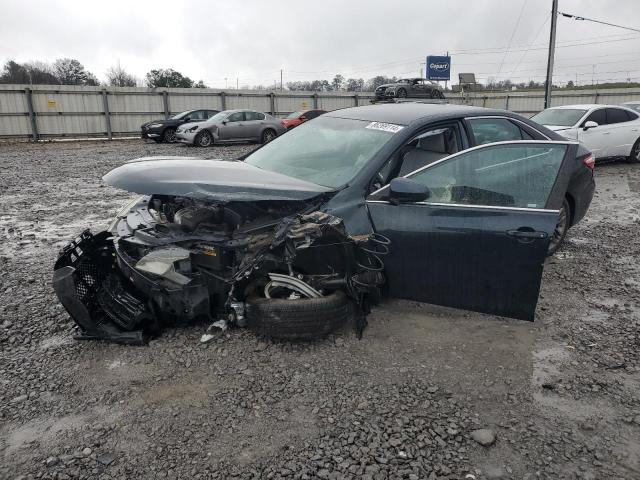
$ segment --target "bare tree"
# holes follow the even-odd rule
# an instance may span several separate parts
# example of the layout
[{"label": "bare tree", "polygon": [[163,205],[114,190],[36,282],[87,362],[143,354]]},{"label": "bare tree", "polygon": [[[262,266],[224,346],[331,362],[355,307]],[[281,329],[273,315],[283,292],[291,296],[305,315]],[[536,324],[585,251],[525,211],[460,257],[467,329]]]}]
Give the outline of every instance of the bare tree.
[{"label": "bare tree", "polygon": [[127,72],[121,66],[119,61],[115,66],[109,68],[106,73],[107,82],[110,86],[125,87],[134,87],[137,85],[137,81],[135,77]]}]

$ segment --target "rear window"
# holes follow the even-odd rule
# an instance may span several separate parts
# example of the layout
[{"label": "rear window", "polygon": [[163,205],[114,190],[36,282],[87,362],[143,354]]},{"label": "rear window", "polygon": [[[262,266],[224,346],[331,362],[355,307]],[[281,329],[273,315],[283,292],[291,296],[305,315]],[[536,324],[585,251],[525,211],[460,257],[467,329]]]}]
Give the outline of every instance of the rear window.
[{"label": "rear window", "polygon": [[486,118],[484,119],[469,119],[469,123],[476,143],[478,145],[504,141],[519,140],[527,140],[533,138],[514,123],[504,118]]},{"label": "rear window", "polygon": [[247,111],[246,113],[245,111],[245,119],[246,121],[259,120],[263,120],[265,119],[265,115],[263,113],[251,111]]},{"label": "rear window", "polygon": [[615,108],[606,108],[607,123],[612,124],[625,122],[630,121],[626,111],[621,109]]},{"label": "rear window", "polygon": [[584,109],[567,109],[553,108],[542,111],[530,118],[532,120],[542,125],[557,126],[565,126],[567,127],[574,126],[587,111]]}]

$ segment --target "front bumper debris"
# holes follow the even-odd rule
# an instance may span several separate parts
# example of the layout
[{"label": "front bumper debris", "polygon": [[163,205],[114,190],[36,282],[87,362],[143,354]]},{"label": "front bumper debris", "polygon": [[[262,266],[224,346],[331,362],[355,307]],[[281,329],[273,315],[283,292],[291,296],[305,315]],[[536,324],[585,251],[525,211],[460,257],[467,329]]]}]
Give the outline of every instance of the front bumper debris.
[{"label": "front bumper debris", "polygon": [[[128,235],[124,226],[93,235],[87,230],[62,250],[54,268],[53,285],[58,298],[80,329],[79,339],[100,339],[124,344],[141,345],[168,325],[180,326],[199,321],[213,322],[218,319],[235,326],[246,326],[244,311],[247,298],[257,292],[292,291],[310,299],[342,289],[358,308],[357,330],[359,335],[366,324],[369,300],[374,300],[383,281],[381,256],[389,250],[375,233],[360,238],[349,237],[340,218],[317,211],[311,213],[290,215],[273,224],[268,222],[263,226],[244,227],[233,236],[221,230],[204,230],[197,234],[183,229],[183,223],[142,227],[138,222],[136,231]],[[120,223],[128,224],[131,214],[120,219]],[[207,248],[203,246],[206,241],[213,243]]]},{"label": "front bumper debris", "polygon": [[196,135],[200,132],[189,132],[183,131],[181,132],[176,132],[175,137],[177,142],[189,144],[194,144]]},{"label": "front bumper debris", "polygon": [[79,327],[81,332],[77,339],[105,339],[118,343],[134,345],[145,344],[145,333],[142,328],[136,328],[144,324],[149,324],[153,317],[141,300],[126,291],[121,284],[121,280],[113,268],[112,244],[109,231],[94,236],[89,231],[85,231],[62,250],[54,268],[53,287],[62,304]]}]

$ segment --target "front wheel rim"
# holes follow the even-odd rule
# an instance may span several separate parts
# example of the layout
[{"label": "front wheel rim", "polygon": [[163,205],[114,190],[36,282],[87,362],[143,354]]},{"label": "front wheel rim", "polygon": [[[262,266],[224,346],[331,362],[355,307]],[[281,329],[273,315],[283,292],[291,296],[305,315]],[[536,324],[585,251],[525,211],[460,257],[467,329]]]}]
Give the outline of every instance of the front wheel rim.
[{"label": "front wheel rim", "polygon": [[199,144],[203,147],[209,146],[211,143],[211,137],[209,134],[205,133],[203,133],[200,138]]},{"label": "front wheel rim", "polygon": [[636,146],[634,152],[635,161],[640,163],[640,141]]},{"label": "front wheel rim", "polygon": [[264,138],[264,142],[267,143],[273,140],[275,137],[274,133],[270,131],[267,131],[263,136]]},{"label": "front wheel rim", "polygon": [[401,98],[406,98],[407,94],[405,90],[403,89],[401,89],[398,93],[398,97]]},{"label": "front wheel rim", "polygon": [[172,143],[176,141],[175,131],[172,129],[165,131],[165,141],[169,142],[167,143]]}]

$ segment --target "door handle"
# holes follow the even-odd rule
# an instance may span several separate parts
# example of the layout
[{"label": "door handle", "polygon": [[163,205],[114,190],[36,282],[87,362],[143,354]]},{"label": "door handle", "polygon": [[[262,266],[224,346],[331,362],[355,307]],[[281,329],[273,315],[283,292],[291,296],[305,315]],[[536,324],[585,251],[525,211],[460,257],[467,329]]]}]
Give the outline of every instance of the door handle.
[{"label": "door handle", "polygon": [[505,233],[510,236],[515,237],[519,239],[531,239],[529,240],[538,239],[544,239],[548,237],[548,233],[540,231],[535,231],[531,229],[524,230],[522,229],[518,229],[516,230],[509,230]]}]

